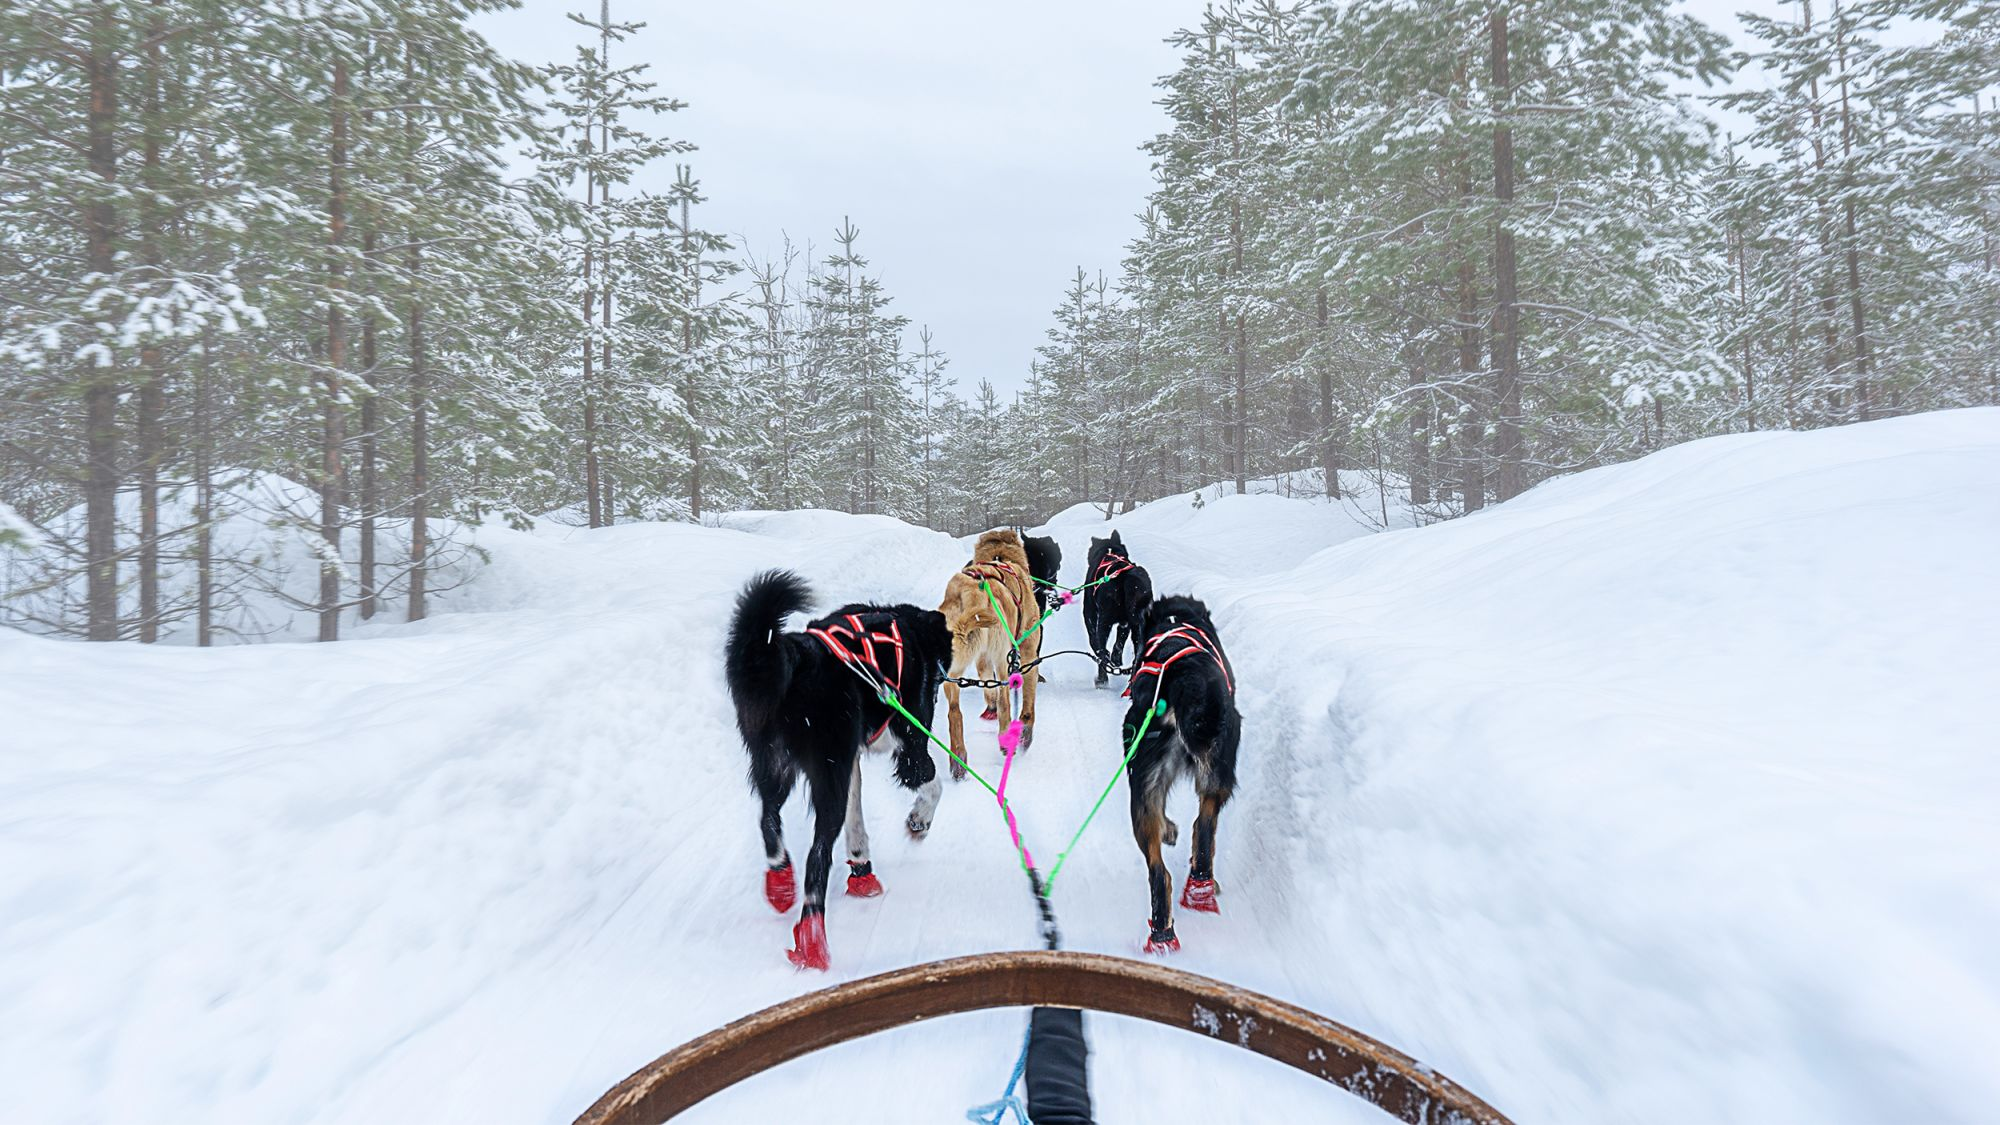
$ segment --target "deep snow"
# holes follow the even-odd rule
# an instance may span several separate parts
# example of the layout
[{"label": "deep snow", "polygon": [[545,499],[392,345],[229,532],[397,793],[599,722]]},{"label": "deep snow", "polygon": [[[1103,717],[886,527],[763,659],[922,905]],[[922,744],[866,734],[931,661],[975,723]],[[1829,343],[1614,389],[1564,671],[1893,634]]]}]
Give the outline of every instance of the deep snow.
[{"label": "deep snow", "polygon": [[[1474,518],[1376,536],[1350,509],[1274,496],[1170,498],[1115,520],[1159,587],[1209,598],[1238,671],[1246,720],[1243,779],[1218,843],[1224,914],[1181,918],[1182,966],[1303,1003],[1413,1053],[1525,1122],[1982,1121],[2000,1094],[2000,830],[1991,700],[2000,654],[2000,411],[1962,411],[1828,431],[1719,438],[1554,482]],[[930,840],[913,844],[896,829],[907,802],[875,760],[865,787],[884,899],[831,904],[832,974],[800,977],[782,959],[790,926],[760,901],[760,847],[717,657],[732,592],[756,568],[797,566],[823,599],[936,599],[964,544],[879,517],[742,512],[724,525],[479,533],[494,562],[449,613],[417,626],[375,626],[354,643],[195,650],[69,644],[0,632],[0,1120],[565,1122],[623,1074],[683,1039],[799,991],[939,956],[1033,944],[1034,919],[996,810],[974,785],[949,787]],[[877,1037],[779,1068],[712,1101],[690,1120],[767,1120],[802,1106],[826,1121],[948,1121],[997,1093],[1018,1046],[1022,1014],[996,1011]],[[1168,1029],[1095,1018],[1095,1076],[1102,1120],[1387,1120],[1275,1064]],[[1120,702],[1074,657],[1051,666],[1036,744],[1015,770],[1015,806],[1037,851],[1056,852],[1116,765]],[[1144,936],[1145,889],[1119,787],[1063,873],[1056,901],[1069,947],[1131,954]],[[1072,582],[1101,520],[1076,509],[1053,522]],[[991,725],[969,719],[977,767],[998,765]],[[1080,647],[1080,623],[1072,610],[1051,622],[1053,647]],[[794,799],[787,831],[802,854],[806,813]]]}]

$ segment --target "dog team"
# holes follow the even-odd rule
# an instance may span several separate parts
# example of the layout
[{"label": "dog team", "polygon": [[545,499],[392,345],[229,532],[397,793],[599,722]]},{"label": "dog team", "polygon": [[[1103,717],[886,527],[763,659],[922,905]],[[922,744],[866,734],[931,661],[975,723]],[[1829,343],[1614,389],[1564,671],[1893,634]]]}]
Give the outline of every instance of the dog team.
[{"label": "dog team", "polygon": [[[807,584],[790,572],[770,571],[754,577],[739,596],[726,647],[726,676],[750,759],[749,779],[761,806],[766,900],[782,914],[798,905],[794,866],[783,840],[781,808],[803,774],[813,810],[812,843],[805,859],[804,898],[788,957],[798,968],[829,968],[824,906],[836,837],[845,831],[849,896],[881,895],[861,809],[861,753],[889,751],[898,783],[916,794],[904,825],[914,838],[927,834],[942,791],[929,740],[940,687],[945,693],[953,779],[966,775],[960,679],[982,684],[985,719],[998,722],[1003,743],[1025,750],[1033,740],[1043,619],[1068,597],[1056,580],[1062,554],[1054,540],[999,529],[981,535],[966,566],[951,575],[937,611],[910,605],[849,604],[793,633],[782,631],[787,618],[813,604]],[[1240,729],[1232,670],[1204,603],[1185,595],[1155,599],[1150,578],[1116,533],[1091,542],[1082,594],[1083,613],[1100,688],[1121,665],[1128,640],[1133,653],[1123,737],[1106,743],[1125,755],[1133,834],[1146,863],[1150,901],[1147,953],[1177,951],[1171,879],[1161,853],[1178,839],[1178,826],[1165,813],[1167,793],[1181,777],[1191,777],[1200,803],[1181,906],[1206,913],[1219,911],[1214,873],[1216,821],[1233,790]],[[1013,684],[1020,685],[1020,713],[1013,715]]]}]

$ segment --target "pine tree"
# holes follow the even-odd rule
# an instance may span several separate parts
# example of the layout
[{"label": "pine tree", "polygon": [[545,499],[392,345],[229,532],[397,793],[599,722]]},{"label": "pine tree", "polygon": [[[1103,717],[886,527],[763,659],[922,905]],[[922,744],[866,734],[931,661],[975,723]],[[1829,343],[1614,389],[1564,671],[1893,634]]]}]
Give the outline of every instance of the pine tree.
[{"label": "pine tree", "polygon": [[[596,45],[579,45],[575,61],[548,71],[562,92],[550,105],[561,117],[541,155],[542,165],[558,183],[582,187],[582,206],[571,227],[573,252],[580,265],[576,296],[583,326],[578,341],[579,377],[574,398],[578,402],[582,499],[589,527],[600,527],[614,518],[613,469],[606,465],[607,454],[623,440],[629,452],[633,420],[648,416],[651,405],[644,383],[609,369],[614,357],[614,329],[621,274],[628,264],[609,256],[620,228],[633,226],[635,210],[613,206],[613,188],[628,184],[640,169],[658,158],[692,151],[690,142],[651,136],[630,123],[634,115],[672,112],[685,106],[679,100],[649,93],[656,85],[644,79],[648,64],[612,67],[609,50],[647,25],[612,21],[609,0],[603,0],[597,20],[573,13],[569,19],[596,35]],[[629,479],[637,471],[622,467]]]}]

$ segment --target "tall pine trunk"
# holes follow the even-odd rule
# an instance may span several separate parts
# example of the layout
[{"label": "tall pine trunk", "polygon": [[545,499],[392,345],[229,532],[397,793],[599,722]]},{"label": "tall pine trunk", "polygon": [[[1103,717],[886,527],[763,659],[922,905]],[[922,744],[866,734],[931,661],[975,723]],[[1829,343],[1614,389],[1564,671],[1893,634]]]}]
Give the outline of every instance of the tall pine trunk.
[{"label": "tall pine trunk", "polygon": [[[608,384],[613,381],[611,328],[613,323],[613,237],[611,227],[611,177],[607,174],[599,182],[605,222],[600,272],[603,337],[600,377]],[[615,523],[614,489],[613,476],[606,464],[607,454],[601,443],[593,440],[591,450],[595,463],[595,476],[602,495],[597,504],[602,527]],[[606,73],[610,74],[609,49],[611,41],[610,0],[601,0],[600,24],[601,28],[600,61]],[[601,153],[607,155],[611,152],[610,133],[611,111],[607,108],[600,126]]]},{"label": "tall pine trunk", "polygon": [[[688,454],[690,459],[689,498],[691,518],[698,522],[702,514],[703,431],[700,421],[700,404],[698,380],[694,360],[692,306],[683,317],[683,361],[686,366],[684,398],[689,427],[689,441]],[[691,294],[699,284],[699,270],[692,260],[691,201],[685,193],[682,198],[681,217],[682,248],[684,259],[689,261]]]},{"label": "tall pine trunk", "polygon": [[[602,332],[600,377],[608,383],[613,380],[613,350],[612,331],[614,312],[613,273],[613,239],[609,224],[611,217],[611,186],[608,178],[601,184],[606,223],[600,267],[601,289],[600,300]],[[599,461],[598,472],[602,496],[600,508],[603,525],[608,526],[616,522],[615,507],[615,486],[613,476],[605,462],[607,456],[601,446],[597,451]],[[609,152],[609,119],[604,124],[604,151]],[[608,0],[606,6],[608,21]]]},{"label": "tall pine trunk", "polygon": [[[1235,351],[1233,428],[1234,434],[1235,488],[1238,495],[1247,493],[1247,431],[1247,320],[1239,293],[1235,321]],[[1241,192],[1242,159],[1239,97],[1235,73],[1236,54],[1233,43],[1229,55],[1231,67],[1230,106],[1231,124],[1231,152],[1234,180],[1231,196],[1231,234],[1233,257],[1233,280],[1239,288],[1243,285],[1245,272],[1244,251],[1245,233],[1243,227]]]},{"label": "tall pine trunk", "polygon": [[1849,98],[1849,83],[1844,32],[1837,1],[1834,10],[1840,90],[1841,138],[1843,160],[1844,248],[1845,270],[1852,325],[1852,340],[1858,376],[1857,388],[1861,420],[1866,421],[1872,417],[1872,348],[1867,332],[1857,244],[1857,223],[1852,166],[1853,123]]},{"label": "tall pine trunk", "polygon": [[[363,315],[361,364],[369,389],[360,406],[360,433],[361,484],[359,537],[360,617],[366,621],[375,615],[378,605],[376,542],[376,516],[380,503],[377,432],[379,423],[377,360],[377,319],[372,301]],[[372,271],[377,238],[375,216],[371,211],[363,237],[362,248],[364,269]]]},{"label": "tall pine trunk", "polygon": [[[586,227],[583,239],[582,281],[582,320],[584,328],[582,359],[583,436],[587,523],[592,529],[603,526],[598,447],[598,422],[596,412],[596,388],[593,366],[595,358],[590,339],[595,316],[595,299],[593,280],[595,242]],[[594,216],[596,205],[596,187],[594,175],[586,173],[586,212]]]},{"label": "tall pine trunk", "polygon": [[590,345],[589,329],[594,320],[594,296],[591,286],[594,244],[586,241],[583,260],[584,286],[582,310],[585,333],[582,364],[583,430],[586,499],[588,526],[594,528],[603,526],[599,470],[595,383],[593,369],[594,353]]},{"label": "tall pine trunk", "polygon": [[1408,373],[1409,385],[1413,393],[1409,422],[1411,468],[1408,481],[1410,500],[1413,505],[1425,505],[1431,502],[1431,470],[1428,440],[1429,394],[1421,390],[1426,382],[1424,340],[1413,325],[1411,354]]},{"label": "tall pine trunk", "polygon": [[[119,639],[117,513],[118,482],[117,385],[115,371],[99,366],[84,372],[86,467],[85,489],[87,638],[93,642]],[[98,194],[84,213],[89,267],[107,285],[116,267],[116,210],[110,194],[117,177],[116,139],[117,85],[114,12],[109,4],[92,4],[91,41],[86,66],[89,103],[87,115],[88,163]]]},{"label": "tall pine trunk", "polygon": [[[420,297],[412,297],[408,318],[409,353],[411,366],[409,387],[411,460],[411,520],[407,618],[412,621],[423,619],[427,613],[428,530],[429,498],[428,462],[429,376],[426,361],[423,318],[424,306]],[[410,269],[413,287],[421,285],[421,252],[414,245],[409,252]]]},{"label": "tall pine trunk", "polygon": [[[1470,512],[1482,509],[1485,503],[1486,472],[1483,436],[1485,413],[1481,408],[1481,345],[1478,326],[1477,297],[1473,263],[1466,258],[1460,262],[1457,277],[1458,315],[1458,368],[1464,388],[1465,405],[1461,410],[1460,441],[1464,511]],[[1469,166],[1465,185],[1470,190]]]},{"label": "tall pine trunk", "polygon": [[333,67],[328,245],[329,265],[326,363],[322,392],[323,422],[320,475],[321,509],[320,530],[327,555],[320,567],[318,640],[338,640],[341,590],[339,560],[341,541],[340,504],[344,490],[342,447],[344,443],[343,372],[346,356],[344,293],[346,273],[343,255],[346,227],[347,101],[350,81],[345,60],[336,60]]},{"label": "tall pine trunk", "polygon": [[[407,331],[410,367],[408,392],[410,415],[411,476],[411,511],[407,619],[415,622],[427,616],[429,482],[428,475],[429,381],[424,335],[423,270],[420,232],[413,230],[408,235],[407,265],[410,289]],[[404,125],[406,170],[405,183],[416,197],[415,157],[420,144],[414,108],[405,112]],[[410,88],[415,88],[415,46],[405,43],[405,75]]]},{"label": "tall pine trunk", "polygon": [[[144,644],[157,642],[161,620],[159,512],[160,474],[163,456],[164,370],[163,349],[156,343],[150,343],[141,350],[142,373],[138,396],[137,436],[140,515],[138,568],[139,572],[139,639]],[[161,223],[156,193],[160,192],[161,126],[161,76],[160,43],[162,23],[156,11],[149,22],[145,69],[142,182],[148,191],[139,207],[141,255],[156,279],[163,259],[160,245]]]},{"label": "tall pine trunk", "polygon": [[1333,414],[1332,367],[1328,347],[1329,312],[1326,291],[1322,286],[1316,292],[1316,340],[1318,348],[1321,455],[1324,492],[1329,499],[1341,499],[1342,491],[1338,474],[1340,459],[1339,439]]},{"label": "tall pine trunk", "polygon": [[195,535],[197,590],[197,646],[208,647],[213,643],[214,611],[214,582],[213,561],[214,479],[213,424],[209,396],[213,347],[212,328],[205,323],[202,332],[202,354],[195,372],[195,435],[194,468],[196,491]]},{"label": "tall pine trunk", "polygon": [[[1836,282],[1830,274],[1822,272],[1818,279],[1821,329],[1823,340],[1823,368],[1829,387],[1838,387],[1835,379],[1841,363],[1840,353]],[[1823,115],[1820,104],[1819,76],[1814,72],[1808,84],[1816,190],[1824,191],[1826,156]],[[1822,193],[1814,202],[1819,216],[1818,231],[1822,256],[1831,257],[1831,244],[1835,237],[1830,203]],[[1802,29],[1810,33],[1814,23],[1810,0],[1804,0],[1801,11]],[[1837,410],[1845,410],[1839,391],[1833,388],[1831,406]]]},{"label": "tall pine trunk", "polygon": [[[1747,273],[1748,243],[1746,232],[1739,225],[1733,232],[1736,255],[1736,283],[1738,292],[1740,316],[1745,329],[1743,333],[1741,369],[1745,387],[1746,429],[1753,432],[1758,428],[1755,371],[1752,360],[1751,334],[1748,330],[1752,314]],[[1734,167],[1733,143],[1730,163]]]},{"label": "tall pine trunk", "polygon": [[1492,346],[1495,375],[1496,422],[1495,437],[1498,472],[1494,493],[1501,502],[1520,494],[1524,488],[1518,332],[1519,319],[1515,251],[1510,212],[1514,193],[1514,161],[1512,131],[1508,121],[1511,105],[1507,11],[1503,5],[1495,9],[1490,18],[1492,85],[1497,114],[1493,137],[1495,196],[1499,210],[1495,227],[1494,258],[1496,303]]}]

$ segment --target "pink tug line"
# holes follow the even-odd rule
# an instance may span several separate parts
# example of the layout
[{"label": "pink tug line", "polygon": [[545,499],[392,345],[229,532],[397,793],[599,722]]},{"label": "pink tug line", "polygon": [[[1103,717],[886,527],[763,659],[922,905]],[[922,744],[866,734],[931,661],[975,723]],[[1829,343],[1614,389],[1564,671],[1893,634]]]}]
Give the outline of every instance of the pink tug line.
[{"label": "pink tug line", "polygon": [[[1025,866],[1034,868],[1034,862],[1030,853],[1023,843],[1016,819],[1005,796],[1013,762],[1023,731],[1023,725],[1017,717],[1011,721],[999,740],[1004,753],[1002,772],[996,790],[996,799],[1006,820],[1012,842],[1021,856]],[[1016,673],[1010,678],[1009,689],[1018,688],[1022,681],[1022,674]]]}]

